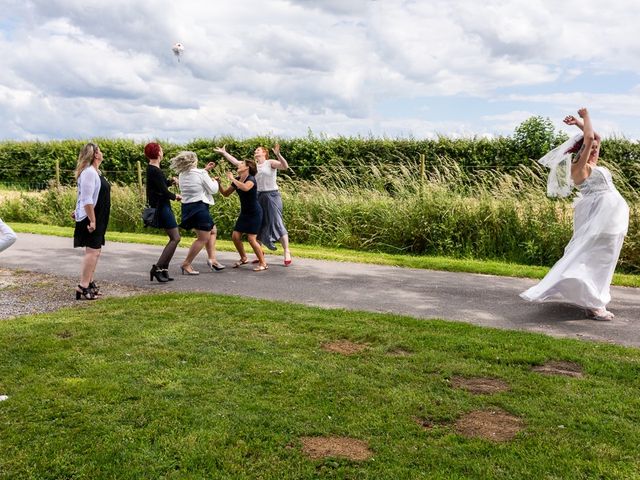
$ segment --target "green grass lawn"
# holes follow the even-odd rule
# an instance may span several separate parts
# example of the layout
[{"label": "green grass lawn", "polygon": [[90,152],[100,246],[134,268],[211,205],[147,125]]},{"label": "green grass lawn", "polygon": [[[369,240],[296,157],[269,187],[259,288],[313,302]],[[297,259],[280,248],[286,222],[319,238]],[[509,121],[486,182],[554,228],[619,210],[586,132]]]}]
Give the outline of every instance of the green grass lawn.
[{"label": "green grass lawn", "polygon": [[[368,252],[299,244],[291,244],[293,256],[325,260],[368,263],[414,268],[462,272],[540,279],[544,277],[550,269],[546,267],[525,265],[489,260],[461,259],[446,257],[424,256]],[[108,241],[157,245],[166,245],[167,237],[163,234],[156,234],[126,233],[109,231],[106,236]],[[73,229],[69,227],[18,223],[11,223],[12,228],[17,232],[42,234],[69,237],[73,237]],[[615,274],[612,284],[620,286],[640,287],[640,275],[622,274]],[[236,251],[232,242],[227,240],[217,240],[217,248],[222,251]],[[183,237],[181,246],[188,247],[194,239],[190,237]]]},{"label": "green grass lawn", "polygon": [[[0,322],[0,393],[11,397],[0,404],[0,478],[77,479],[233,478],[292,479],[310,478],[363,479],[525,479],[640,478],[640,350],[439,321],[422,321],[401,316],[331,310],[224,296],[171,294],[103,300],[51,314],[23,317]],[[455,433],[453,423],[468,411],[498,408],[522,418],[525,428],[513,440],[500,444]],[[348,436],[368,442],[374,458],[359,462],[338,458],[311,460],[302,455],[299,438],[310,436]],[[506,381],[511,390],[493,395],[475,395],[451,388],[448,380],[456,375],[493,377]],[[529,369],[548,360],[576,361],[584,368],[585,378],[543,376]],[[324,342],[344,339],[369,345],[365,351],[350,357],[327,352],[320,347]],[[416,424],[415,417],[436,423],[431,430]],[[412,354],[392,357],[389,352],[401,348]]]}]

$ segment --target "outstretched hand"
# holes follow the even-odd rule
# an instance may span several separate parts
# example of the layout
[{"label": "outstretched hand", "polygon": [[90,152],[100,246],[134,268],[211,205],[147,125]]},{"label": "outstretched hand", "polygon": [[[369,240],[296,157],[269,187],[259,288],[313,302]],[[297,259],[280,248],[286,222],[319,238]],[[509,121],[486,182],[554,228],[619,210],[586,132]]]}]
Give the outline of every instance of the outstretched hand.
[{"label": "outstretched hand", "polygon": [[205,170],[209,172],[210,171],[216,166],[215,162],[208,162],[206,166],[205,165]]},{"label": "outstretched hand", "polygon": [[223,147],[215,147],[213,150],[213,151],[224,155],[225,154],[227,153],[226,149],[226,145],[221,146]]},{"label": "outstretched hand", "polygon": [[279,156],[280,154],[280,146],[277,142],[272,149],[272,150],[276,156]]},{"label": "outstretched hand", "polygon": [[568,115],[564,118],[563,122],[568,125],[577,125],[578,123],[578,119],[572,115]]},{"label": "outstretched hand", "polygon": [[232,172],[227,170],[226,175],[229,180],[233,180],[234,178],[234,176]]}]

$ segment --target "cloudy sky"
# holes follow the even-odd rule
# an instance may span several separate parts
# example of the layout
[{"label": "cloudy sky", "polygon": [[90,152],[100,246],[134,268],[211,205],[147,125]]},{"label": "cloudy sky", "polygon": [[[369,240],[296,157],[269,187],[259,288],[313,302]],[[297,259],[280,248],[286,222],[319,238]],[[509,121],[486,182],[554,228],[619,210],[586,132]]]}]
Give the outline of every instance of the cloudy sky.
[{"label": "cloudy sky", "polygon": [[[588,105],[598,131],[640,140],[640,8],[631,0],[398,0],[181,0],[0,0],[0,139],[44,139],[110,137],[183,141],[226,134],[242,137],[267,134],[289,137],[314,134],[407,137],[510,135],[519,123],[534,114],[551,118],[560,129],[562,116]],[[170,49],[178,41],[186,47],[179,62]]]}]

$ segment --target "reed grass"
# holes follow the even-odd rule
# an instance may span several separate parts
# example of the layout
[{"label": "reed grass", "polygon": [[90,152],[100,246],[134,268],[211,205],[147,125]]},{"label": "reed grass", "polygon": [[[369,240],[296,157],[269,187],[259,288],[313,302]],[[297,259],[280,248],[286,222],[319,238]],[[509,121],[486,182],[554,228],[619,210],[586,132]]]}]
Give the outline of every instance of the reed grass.
[{"label": "reed grass", "polygon": [[[312,180],[297,180],[282,174],[280,182],[285,210],[285,220],[292,242],[391,253],[425,254],[462,258],[491,259],[530,265],[550,266],[560,257],[572,233],[572,199],[550,199],[545,196],[546,172],[535,164],[507,170],[463,168],[455,162],[442,157],[428,165],[398,155],[395,164],[377,162],[373,159],[353,165],[319,166]],[[60,186],[37,194],[12,195],[0,203],[0,218],[10,221],[73,226],[70,214],[75,204],[75,188]],[[620,259],[619,272],[640,273],[640,198],[625,176],[613,164],[602,163],[612,171],[614,182],[631,207],[630,229]],[[139,217],[145,203],[136,187],[116,185],[112,190],[112,209],[110,229],[123,232],[145,232]],[[220,198],[212,208],[221,238],[229,238],[239,209],[236,195],[225,199]],[[179,205],[174,204],[175,212],[179,215]]]}]

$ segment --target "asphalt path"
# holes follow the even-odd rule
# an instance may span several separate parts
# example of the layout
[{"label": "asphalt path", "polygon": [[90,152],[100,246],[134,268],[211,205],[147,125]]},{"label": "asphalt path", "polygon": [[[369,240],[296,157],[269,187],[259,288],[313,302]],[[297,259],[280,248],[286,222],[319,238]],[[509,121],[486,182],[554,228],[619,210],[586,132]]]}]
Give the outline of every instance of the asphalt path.
[{"label": "asphalt path", "polygon": [[[612,287],[612,302],[608,307],[617,315],[613,321],[602,322],[586,319],[583,309],[558,304],[531,304],[520,299],[518,294],[534,284],[535,280],[484,275],[435,271],[345,262],[324,261],[298,258],[288,267],[283,266],[282,257],[266,255],[270,268],[262,272],[252,272],[251,264],[235,269],[230,267],[239,258],[235,252],[220,252],[217,259],[228,267],[220,272],[207,271],[204,250],[193,265],[202,273],[198,276],[180,276],[179,265],[186,255],[186,249],[178,249],[170,272],[176,281],[163,284],[149,281],[149,270],[160,254],[163,247],[109,242],[103,249],[96,274],[97,281],[104,280],[144,288],[152,292],[208,292],[284,301],[316,306],[401,314],[426,319],[437,318],[505,329],[534,331],[556,336],[612,342],[630,346],[640,346],[640,288]],[[18,233],[18,240],[11,248],[0,254],[0,267],[26,270],[77,278],[83,249],[72,249],[73,240],[69,238]]]}]

